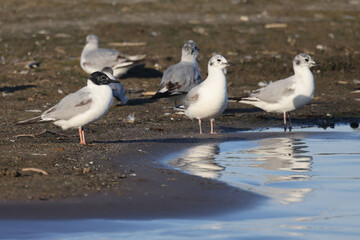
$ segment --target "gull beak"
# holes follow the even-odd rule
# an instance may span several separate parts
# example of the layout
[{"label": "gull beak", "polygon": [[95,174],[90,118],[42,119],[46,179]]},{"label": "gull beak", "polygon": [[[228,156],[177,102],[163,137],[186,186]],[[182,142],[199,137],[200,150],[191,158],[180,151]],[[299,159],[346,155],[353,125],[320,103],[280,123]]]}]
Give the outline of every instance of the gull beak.
[{"label": "gull beak", "polygon": [[229,66],[234,66],[235,64],[231,62],[228,62],[224,65]]},{"label": "gull beak", "polygon": [[119,83],[119,81],[110,79],[109,82],[110,83]]},{"label": "gull beak", "polygon": [[200,49],[196,47],[195,48],[196,50],[200,52]]},{"label": "gull beak", "polygon": [[310,63],[310,67],[318,66],[322,66],[319,64],[315,63],[315,61],[311,61]]}]

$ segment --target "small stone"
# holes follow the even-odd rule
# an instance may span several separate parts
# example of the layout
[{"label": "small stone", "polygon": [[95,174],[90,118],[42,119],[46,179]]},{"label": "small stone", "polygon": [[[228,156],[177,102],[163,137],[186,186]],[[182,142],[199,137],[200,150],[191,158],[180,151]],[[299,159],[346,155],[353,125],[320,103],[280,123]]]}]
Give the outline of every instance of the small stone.
[{"label": "small stone", "polygon": [[50,32],[46,30],[42,30],[38,31],[38,34],[45,35],[51,34],[50,33]]},{"label": "small stone", "polygon": [[208,33],[205,28],[201,27],[194,27],[193,30],[193,32],[197,33],[201,35],[208,36]]},{"label": "small stone", "polygon": [[354,129],[359,128],[359,123],[357,122],[351,122],[350,125],[350,127]]},{"label": "small stone", "polygon": [[316,47],[316,49],[321,51],[325,50],[325,47],[322,45],[318,44]]},{"label": "small stone", "polygon": [[55,36],[55,38],[71,38],[71,35],[64,33],[57,33]]},{"label": "small stone", "polygon": [[249,17],[247,16],[240,16],[240,20],[244,22],[248,22],[249,21]]}]

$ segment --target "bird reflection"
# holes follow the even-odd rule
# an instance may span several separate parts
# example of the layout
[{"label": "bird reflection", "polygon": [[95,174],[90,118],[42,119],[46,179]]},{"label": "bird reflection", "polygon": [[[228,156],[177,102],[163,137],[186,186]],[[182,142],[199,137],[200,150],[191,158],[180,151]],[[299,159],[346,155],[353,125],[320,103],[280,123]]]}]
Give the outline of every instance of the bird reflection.
[{"label": "bird reflection", "polygon": [[281,138],[270,138],[268,139],[264,139],[259,141],[259,146],[253,149],[242,151],[246,153],[255,154],[254,160],[260,163],[256,163],[252,166],[263,168],[267,170],[288,171],[294,172],[299,174],[294,174],[287,176],[282,175],[268,176],[269,182],[288,181],[294,180],[296,181],[301,180],[305,180],[311,176],[302,173],[306,173],[311,172],[312,156],[307,156],[306,153],[309,152],[305,150],[307,147],[301,139]]},{"label": "bird reflection", "polygon": [[[306,194],[313,190],[310,188],[292,188],[297,185],[290,183],[296,181],[308,181],[311,176],[309,173],[312,169],[312,156],[308,155],[307,147],[302,139],[290,138],[269,138],[260,140],[256,147],[242,151],[242,153],[250,154],[253,163],[249,167],[258,167],[267,170],[264,176],[266,180],[256,187],[256,190],[271,197],[276,199],[283,204],[287,204],[302,201]],[[279,182],[289,182],[281,185],[278,185]],[[272,187],[274,186],[283,186],[281,187]],[[285,187],[287,186],[291,186],[291,188]]]},{"label": "bird reflection", "polygon": [[220,174],[225,168],[221,166],[215,162],[215,156],[220,153],[220,149],[218,144],[207,144],[203,145],[197,146],[190,149],[183,154],[182,154],[180,158],[171,160],[170,159],[169,164],[175,167],[194,175],[200,176],[206,178],[210,178],[215,179],[220,177]]},{"label": "bird reflection", "polygon": [[[308,154],[307,147],[303,139],[289,138],[269,138],[256,141],[256,147],[243,149],[233,152],[220,152],[219,144],[207,144],[194,147],[188,150],[177,159],[170,160],[169,164],[191,174],[203,177],[222,180],[230,184],[266,195],[275,199],[284,204],[288,204],[302,201],[307,193],[311,192],[312,188],[300,188],[295,182],[306,181],[310,180],[311,174],[313,157]],[[238,143],[232,142],[236,147]]]}]

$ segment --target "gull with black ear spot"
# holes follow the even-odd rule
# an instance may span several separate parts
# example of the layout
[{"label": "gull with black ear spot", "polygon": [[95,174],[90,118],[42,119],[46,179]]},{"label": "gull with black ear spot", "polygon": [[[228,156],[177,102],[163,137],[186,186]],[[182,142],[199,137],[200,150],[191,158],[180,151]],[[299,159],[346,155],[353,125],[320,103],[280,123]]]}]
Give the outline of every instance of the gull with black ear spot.
[{"label": "gull with black ear spot", "polygon": [[314,77],[310,69],[310,68],[318,64],[308,55],[304,53],[301,53],[294,57],[293,63],[294,75],[284,79],[273,82],[264,87],[252,92],[249,97],[241,99],[241,103],[249,104],[262,109],[268,112],[272,112],[283,113],[284,125],[284,132],[287,129],[286,116],[288,116],[289,122],[289,131],[292,131],[292,126],[289,112],[302,107],[308,103],[312,99],[315,90]]},{"label": "gull with black ear spot", "polygon": [[156,93],[152,98],[154,99],[161,98],[170,98],[174,100],[176,105],[177,101],[181,102],[185,97],[184,93],[188,93],[191,89],[201,83],[201,76],[196,59],[198,55],[199,51],[195,42],[191,40],[187,40],[182,49],[182,53],[181,60],[179,63],[169,66],[164,72],[160,85],[160,87]]},{"label": "gull with black ear spot", "polygon": [[202,134],[202,130],[201,121],[208,119],[210,120],[211,128],[210,134],[214,134],[214,122],[216,117],[221,115],[226,108],[228,100],[226,78],[224,73],[224,69],[231,64],[221,55],[215,55],[209,60],[208,65],[208,77],[199,85],[191,89],[191,91],[187,94],[185,99],[183,100],[183,104],[186,108],[185,115],[192,119],[196,118],[199,122],[200,134]]},{"label": "gull with black ear spot", "polygon": [[86,145],[84,131],[83,127],[88,124],[96,121],[103,117],[108,110],[112,102],[113,98],[112,90],[109,86],[109,84],[118,82],[109,78],[105,73],[99,72],[94,72],[89,77],[87,81],[87,85],[76,92],[65,96],[59,103],[47,110],[39,116],[34,118],[17,122],[17,124],[27,124],[48,122],[50,121],[64,130],[71,128],[79,128],[80,144]]}]

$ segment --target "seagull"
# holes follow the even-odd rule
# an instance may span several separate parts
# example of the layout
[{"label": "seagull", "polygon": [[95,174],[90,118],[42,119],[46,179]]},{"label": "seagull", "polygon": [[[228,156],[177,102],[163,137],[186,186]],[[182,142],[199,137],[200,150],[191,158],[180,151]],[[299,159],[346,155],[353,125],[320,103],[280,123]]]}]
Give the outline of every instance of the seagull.
[{"label": "seagull", "polygon": [[109,86],[112,90],[113,91],[113,95],[117,100],[121,102],[122,105],[124,105],[128,102],[128,98],[129,97],[125,96],[125,90],[121,82],[115,80],[117,79],[114,77],[112,68],[108,67],[106,67],[102,69],[101,72],[105,73],[108,77],[117,82],[110,83]]},{"label": "seagull", "polygon": [[190,90],[183,102],[183,104],[185,107],[185,115],[192,119],[196,118],[199,122],[200,132],[202,135],[201,120],[206,119],[210,119],[211,129],[210,134],[214,134],[213,127],[215,117],[221,115],[225,109],[227,105],[228,99],[227,91],[226,78],[224,73],[224,69],[231,64],[222,56],[220,55],[215,55],[209,60],[208,67],[208,76],[202,83],[195,87]]},{"label": "seagull", "polygon": [[83,49],[81,55],[80,64],[83,70],[89,74],[90,74],[96,71],[101,71],[105,67],[111,67],[114,73],[113,75],[117,77],[125,74],[130,68],[142,63],[146,55],[137,55],[131,56],[125,55],[113,49],[108,49],[98,48],[98,37],[94,34],[89,34],[86,38],[86,44]]},{"label": "seagull", "polygon": [[80,144],[86,145],[84,131],[83,127],[88,124],[96,121],[106,114],[113,100],[113,94],[111,89],[108,85],[115,82],[108,77],[105,73],[99,72],[94,72],[89,77],[87,81],[87,85],[76,92],[68,95],[62,99],[59,103],[47,110],[39,116],[34,118],[17,122],[17,124],[24,124],[39,123],[51,121],[56,125],[61,127],[64,130],[71,128],[79,128]]},{"label": "seagull", "polygon": [[182,101],[182,99],[185,95],[182,93],[187,93],[194,87],[201,83],[201,76],[196,59],[198,54],[199,49],[197,47],[195,42],[191,40],[187,40],[182,49],[182,53],[181,60],[179,63],[172,65],[166,69],[164,73],[160,84],[160,88],[152,98],[154,99],[159,98],[172,97],[175,101],[175,106],[177,101]]},{"label": "seagull", "polygon": [[286,115],[288,116],[289,122],[289,131],[292,131],[292,126],[289,112],[302,107],[308,103],[312,99],[315,90],[314,77],[310,69],[310,68],[318,64],[308,55],[303,53],[301,53],[294,57],[293,63],[294,75],[284,79],[269,83],[268,85],[252,92],[249,97],[241,99],[239,102],[252,105],[262,109],[268,112],[272,112],[283,113],[284,125],[284,132],[287,128],[286,121]]}]

